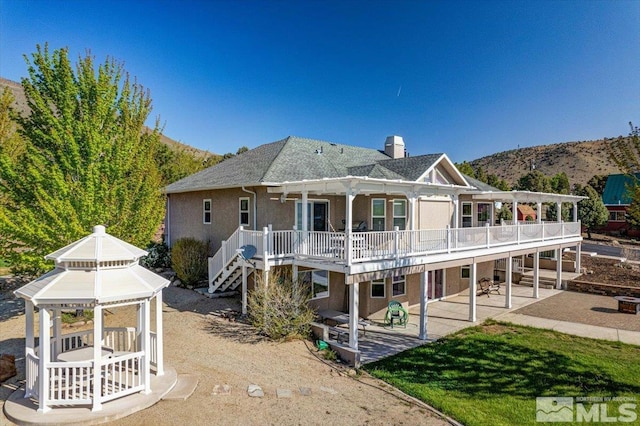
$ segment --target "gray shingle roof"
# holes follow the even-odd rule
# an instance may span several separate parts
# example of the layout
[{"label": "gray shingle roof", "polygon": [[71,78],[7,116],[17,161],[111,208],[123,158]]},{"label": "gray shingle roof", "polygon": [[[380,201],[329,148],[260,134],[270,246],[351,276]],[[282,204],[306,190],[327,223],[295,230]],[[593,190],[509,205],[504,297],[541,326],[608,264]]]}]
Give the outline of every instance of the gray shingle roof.
[{"label": "gray shingle roof", "polygon": [[435,154],[395,159],[391,159],[382,151],[323,141],[290,136],[283,140],[263,145],[226,160],[209,168],[166,186],[167,193],[176,193],[225,187],[250,186],[266,183],[275,183],[327,178],[338,178],[348,176],[365,176],[373,178],[398,179],[413,181],[418,179],[442,154]]},{"label": "gray shingle roof", "polygon": [[485,183],[469,176],[465,174],[463,174],[464,177],[467,182],[481,191],[485,191],[500,192],[501,190]]}]

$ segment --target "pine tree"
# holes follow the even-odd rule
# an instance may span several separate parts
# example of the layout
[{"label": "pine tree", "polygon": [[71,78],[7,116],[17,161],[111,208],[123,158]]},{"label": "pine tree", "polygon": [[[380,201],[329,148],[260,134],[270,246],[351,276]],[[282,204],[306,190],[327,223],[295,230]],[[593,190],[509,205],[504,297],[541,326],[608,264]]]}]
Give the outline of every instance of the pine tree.
[{"label": "pine tree", "polygon": [[154,129],[145,128],[145,122],[151,111],[151,98],[138,82],[131,82],[122,65],[110,58],[96,68],[93,56],[80,57],[74,71],[65,48],[50,52],[46,44],[29,57],[25,56],[29,77],[21,79],[30,111],[14,118],[24,142],[24,153],[16,157],[4,143],[0,148],[0,192],[9,200],[0,207],[0,257],[9,260],[15,272],[35,274],[47,268],[42,256],[87,234],[97,224],[105,225],[109,233],[138,246],[146,245],[159,227],[164,215],[164,201],[159,170],[154,158],[159,145],[160,131],[157,120]]},{"label": "pine tree", "polygon": [[595,190],[590,186],[588,185],[583,188],[583,192],[579,195],[587,196],[589,199],[585,199],[578,203],[578,217],[582,224],[586,229],[589,240],[591,237],[591,233],[593,229],[606,223],[608,219],[608,211],[601,198]]}]

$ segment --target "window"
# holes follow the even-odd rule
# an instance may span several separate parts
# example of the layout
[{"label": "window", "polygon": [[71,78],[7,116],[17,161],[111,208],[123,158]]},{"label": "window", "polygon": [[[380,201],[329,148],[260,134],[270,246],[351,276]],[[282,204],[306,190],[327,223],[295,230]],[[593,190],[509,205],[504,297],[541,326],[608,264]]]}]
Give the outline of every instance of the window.
[{"label": "window", "polygon": [[380,279],[376,280],[372,280],[371,283],[371,298],[385,298],[386,296],[386,290],[385,279]]},{"label": "window", "polygon": [[[329,203],[326,201],[307,201],[307,231],[327,231],[329,220]],[[301,201],[296,201],[296,222],[295,226],[297,230],[302,230],[302,205]]]},{"label": "window", "polygon": [[400,275],[398,276],[394,276],[392,280],[392,295],[394,296],[398,296],[405,295],[406,293],[406,288],[405,277],[404,275]]},{"label": "window", "polygon": [[249,209],[250,199],[247,197],[240,197],[239,200],[239,226],[250,226],[249,219]]},{"label": "window", "polygon": [[305,271],[301,271],[298,275],[299,282],[309,286],[311,290],[311,298],[314,299],[329,297],[329,273],[325,270],[307,270]]},{"label": "window", "polygon": [[477,220],[478,226],[484,226],[491,221],[491,204],[487,203],[477,203]]},{"label": "window", "polygon": [[204,199],[203,202],[203,223],[206,224],[211,224],[211,199]]},{"label": "window", "polygon": [[625,222],[626,218],[625,211],[610,211],[609,214],[609,221],[618,222]]},{"label": "window", "polygon": [[396,227],[396,226],[401,230],[406,229],[406,200],[393,200],[393,226]]},{"label": "window", "polygon": [[372,231],[385,231],[386,215],[386,199],[372,199]]},{"label": "window", "polygon": [[470,265],[465,265],[467,266],[461,266],[461,278],[464,279],[469,279],[470,277]]},{"label": "window", "polygon": [[462,205],[462,227],[472,227],[473,225],[472,208],[472,203],[468,202],[463,202]]}]

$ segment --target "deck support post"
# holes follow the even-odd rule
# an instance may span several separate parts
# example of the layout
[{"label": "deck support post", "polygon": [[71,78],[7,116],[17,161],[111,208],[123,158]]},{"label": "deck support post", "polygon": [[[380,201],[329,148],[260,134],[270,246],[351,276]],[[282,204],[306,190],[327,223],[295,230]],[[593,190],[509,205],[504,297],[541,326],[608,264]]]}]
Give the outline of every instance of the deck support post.
[{"label": "deck support post", "polygon": [[561,289],[562,285],[562,250],[563,249],[560,248],[556,249],[557,264],[556,267],[556,289]]},{"label": "deck support post", "polygon": [[512,308],[512,271],[513,259],[511,255],[507,256],[506,269],[506,285],[505,308],[510,309]]},{"label": "deck support post", "polygon": [[420,323],[419,334],[418,338],[421,340],[427,340],[427,332],[428,310],[428,281],[429,271],[423,271],[420,275]]},{"label": "deck support post", "polygon": [[[518,205],[518,201],[515,199],[514,198],[512,205],[512,213],[514,224],[514,225],[518,225],[518,209],[517,211]],[[518,241],[519,243],[519,239],[518,237]]]},{"label": "deck support post", "polygon": [[242,315],[247,315],[247,286],[248,288],[247,281],[248,269],[245,263],[243,261],[242,272]]},{"label": "deck support post", "polygon": [[580,273],[581,269],[581,243],[577,243],[575,253],[575,273]]},{"label": "deck support post", "polygon": [[358,332],[359,310],[359,282],[355,282],[352,284],[348,285],[349,289],[349,299],[350,303],[349,310],[349,347],[355,350],[358,350]]},{"label": "deck support post", "polygon": [[476,303],[476,287],[477,269],[477,265],[475,259],[470,268],[469,291],[469,322],[476,322],[477,318]]},{"label": "deck support post", "polygon": [[539,262],[540,256],[538,251],[536,250],[534,254],[533,261],[533,298],[538,299],[539,297]]},{"label": "deck support post", "polygon": [[355,198],[355,193],[351,191],[347,191],[346,196],[345,226],[345,246],[344,248],[346,256],[345,255],[346,265],[352,265],[353,253],[352,231],[353,211],[353,202]]}]

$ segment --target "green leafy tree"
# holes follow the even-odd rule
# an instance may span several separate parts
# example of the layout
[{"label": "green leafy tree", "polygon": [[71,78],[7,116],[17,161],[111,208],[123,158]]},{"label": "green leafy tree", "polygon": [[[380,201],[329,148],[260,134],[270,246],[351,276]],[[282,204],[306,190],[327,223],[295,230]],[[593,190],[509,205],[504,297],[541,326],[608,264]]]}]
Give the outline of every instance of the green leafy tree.
[{"label": "green leafy tree", "polygon": [[587,232],[589,240],[591,237],[591,233],[593,229],[603,225],[607,222],[609,213],[600,196],[591,186],[588,185],[583,188],[583,192],[579,195],[587,196],[588,198],[583,200],[578,203],[578,217]]},{"label": "green leafy tree", "polygon": [[569,179],[565,172],[560,172],[551,178],[550,183],[552,193],[563,194],[569,194],[571,189]]},{"label": "green leafy tree", "polygon": [[487,183],[488,181],[487,172],[486,174],[485,170],[480,166],[479,165],[476,171],[476,179],[477,179],[482,182]]},{"label": "green leafy tree", "polygon": [[518,181],[516,186],[518,190],[526,191],[539,192],[543,192],[547,193],[551,192],[551,185],[549,180],[546,175],[536,169],[520,177]]},{"label": "green leafy tree", "polygon": [[476,176],[475,172],[473,168],[468,162],[464,161],[463,163],[459,163],[455,164],[460,173],[462,173],[470,177],[475,178]]},{"label": "green leafy tree", "polygon": [[513,205],[508,205],[504,203],[503,203],[501,207],[497,210],[497,218],[499,221],[506,220],[504,221],[509,221],[513,219],[513,214],[511,209]]},{"label": "green leafy tree", "polygon": [[601,196],[604,192],[604,188],[605,188],[608,177],[608,175],[595,175],[586,183],[589,185]]},{"label": "green leafy tree", "polygon": [[509,186],[505,180],[504,179],[500,179],[497,175],[493,174],[488,174],[487,177],[487,183],[495,188],[499,189],[503,191],[508,191],[509,189],[510,191]]},{"label": "green leafy tree", "polygon": [[145,128],[145,122],[151,111],[150,94],[125,74],[122,65],[110,58],[96,67],[93,56],[80,57],[74,69],[68,58],[67,48],[50,52],[46,44],[27,58],[28,77],[21,80],[29,110],[14,119],[25,144],[25,152],[17,158],[3,145],[0,149],[0,190],[10,201],[0,206],[0,256],[9,260],[15,272],[33,274],[41,272],[48,267],[43,260],[43,256],[87,234],[95,224],[105,224],[109,233],[143,248],[158,229],[164,215],[164,201],[161,191],[161,177],[154,158],[159,146],[160,129],[157,120],[154,129]]}]

